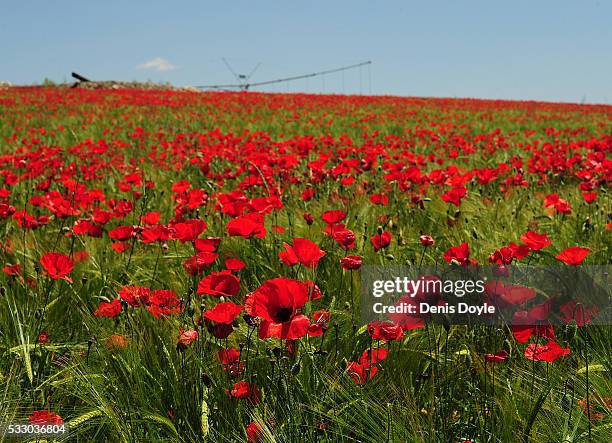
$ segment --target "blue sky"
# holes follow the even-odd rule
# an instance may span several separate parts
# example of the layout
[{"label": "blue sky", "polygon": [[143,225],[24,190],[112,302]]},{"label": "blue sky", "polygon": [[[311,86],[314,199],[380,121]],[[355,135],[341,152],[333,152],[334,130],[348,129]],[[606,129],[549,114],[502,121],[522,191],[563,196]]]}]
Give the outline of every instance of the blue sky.
[{"label": "blue sky", "polygon": [[118,2],[37,1],[3,3],[0,21],[0,78],[17,84],[39,82],[46,77],[56,81],[70,80],[70,72],[74,70],[95,79],[168,81],[180,85],[195,85],[233,82],[233,77],[222,61],[224,56],[237,72],[248,73],[261,61],[252,82],[305,73],[372,60],[370,84],[367,69],[349,71],[339,74],[266,88],[271,91],[341,92],[425,96],[498,98],[580,102],[612,103],[612,2],[604,0],[408,1],[237,1]]}]

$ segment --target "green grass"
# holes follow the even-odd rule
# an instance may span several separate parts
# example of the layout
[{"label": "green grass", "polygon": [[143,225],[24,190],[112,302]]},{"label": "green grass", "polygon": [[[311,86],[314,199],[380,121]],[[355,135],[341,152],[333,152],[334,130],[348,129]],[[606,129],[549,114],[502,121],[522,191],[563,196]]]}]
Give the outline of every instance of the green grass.
[{"label": "green grass", "polygon": [[[405,151],[446,156],[456,136],[470,140],[479,151],[445,162],[467,169],[495,165],[527,154],[522,147],[537,140],[557,146],[611,135],[611,109],[604,107],[410,100],[390,98],[232,94],[113,93],[43,90],[0,92],[0,153],[16,153],[25,137],[25,152],[35,152],[36,146],[57,147],[57,170],[71,163],[93,165],[99,160],[108,162],[96,180],[75,175],[91,189],[103,189],[108,197],[127,197],[116,188],[132,159],[157,187],[146,190],[126,219],[109,225],[138,224],[138,215],[156,209],[166,223],[173,214],[170,186],[182,178],[212,194],[231,191],[242,179],[228,179],[222,185],[187,161],[218,137],[209,133],[234,134],[217,148],[248,143],[243,130],[264,133],[250,138],[265,156],[278,153],[278,142],[311,134],[313,147],[289,175],[304,179],[290,186],[286,177],[272,175],[276,185],[284,185],[283,209],[268,217],[266,239],[228,238],[225,231],[228,219],[209,202],[191,215],[207,220],[205,235],[223,237],[221,256],[205,273],[222,270],[224,257],[236,256],[248,264],[242,272],[239,300],[268,279],[280,276],[316,281],[325,296],[307,309],[329,309],[332,323],[324,336],[299,339],[295,356],[287,351],[285,341],[257,339],[257,330],[240,319],[231,337],[220,341],[194,323],[195,316],[218,301],[191,295],[198,280],[187,275],[180,262],[194,254],[191,246],[169,241],[167,250],[156,244],[135,244],[132,253],[115,254],[109,238],[69,237],[64,235],[78,217],[56,218],[36,231],[24,231],[11,219],[0,221],[0,238],[3,243],[0,264],[20,263],[30,283],[0,273],[0,423],[25,422],[32,410],[49,409],[61,415],[68,427],[67,441],[200,441],[223,442],[246,441],[245,426],[253,420],[261,425],[263,442],[552,442],[612,442],[612,423],[609,409],[612,392],[611,328],[606,326],[558,327],[558,339],[573,350],[569,356],[552,364],[528,361],[507,327],[434,326],[407,332],[401,342],[389,343],[390,352],[379,373],[364,385],[356,385],[346,373],[346,361],[356,361],[364,350],[377,345],[355,318],[359,317],[359,272],[342,271],[337,263],[346,253],[321,232],[320,213],[341,207],[349,213],[345,222],[358,236],[353,253],[362,255],[364,263],[416,264],[422,251],[418,238],[421,233],[431,234],[437,242],[425,255],[425,264],[440,263],[447,248],[469,240],[474,257],[484,264],[492,251],[514,241],[531,226],[548,234],[554,243],[532,259],[531,264],[554,264],[556,253],[574,244],[591,248],[588,264],[611,264],[612,235],[606,228],[612,209],[606,184],[602,182],[597,203],[589,206],[582,200],[575,177],[550,171],[547,182],[501,192],[498,187],[472,184],[459,209],[440,200],[437,187],[427,189],[425,210],[410,203],[410,192],[387,187],[378,165],[366,175],[372,189],[347,188],[332,178],[316,185],[317,195],[313,201],[301,202],[300,193],[308,183],[306,163],[328,149],[319,136],[329,135],[334,141],[331,151],[380,144],[378,159]],[[100,301],[111,301],[124,283],[170,289],[191,302],[179,316],[156,320],[144,309],[129,309],[114,320],[92,316]],[[298,236],[311,239],[327,252],[315,270],[285,267],[277,258],[283,242]],[[90,259],[75,266],[72,284],[43,275],[37,260],[51,249],[67,253],[86,249]],[[44,175],[12,186],[11,205],[34,211],[29,198],[43,193],[34,188],[53,167],[46,163]],[[241,348],[247,372],[236,380],[223,370],[215,354],[226,347]],[[256,406],[227,397],[226,391],[238,380],[254,381],[262,391],[262,402]],[[556,191],[572,204],[572,215],[550,215],[542,207],[543,197]],[[392,246],[377,255],[367,240],[381,225],[393,234]],[[197,327],[201,338],[183,351],[175,347],[179,328]],[[221,154],[211,157],[210,169],[220,173],[242,161]],[[83,156],[88,138],[94,144],[102,138],[111,146],[105,154]],[[166,142],[157,152],[170,152],[166,170],[157,162],[139,159]],[[484,355],[504,348],[510,351],[509,361],[493,364],[484,362]],[[587,398],[587,382],[590,402],[604,417],[590,422],[579,402]],[[391,198],[388,207],[369,204],[368,194],[385,190]],[[108,337],[121,333],[129,342],[125,348],[109,349]],[[40,329],[50,333],[49,344],[36,343]],[[303,211],[311,212],[317,221],[309,227],[302,218]],[[24,173],[13,164],[2,159],[2,169]],[[272,234],[272,224],[286,227],[285,234]],[[249,198],[266,194],[262,188],[248,191]],[[380,131],[369,143],[362,134]],[[356,150],[347,157],[361,159],[362,152]],[[547,128],[556,128],[561,135],[549,135]],[[395,147],[400,141],[409,143],[405,150]],[[63,189],[56,180],[50,189]],[[131,136],[139,126],[143,135]]]}]

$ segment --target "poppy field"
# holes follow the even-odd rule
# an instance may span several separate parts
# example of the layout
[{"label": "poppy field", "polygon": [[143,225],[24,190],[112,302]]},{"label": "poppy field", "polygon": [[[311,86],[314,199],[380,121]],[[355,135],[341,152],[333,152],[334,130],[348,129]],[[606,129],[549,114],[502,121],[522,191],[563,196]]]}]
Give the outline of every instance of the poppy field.
[{"label": "poppy field", "polygon": [[27,87],[0,91],[0,424],[62,425],[62,433],[28,436],[38,441],[385,442],[612,442],[612,329],[589,321],[593,312],[579,306],[566,307],[564,324],[549,324],[541,306],[521,300],[524,325],[476,326],[361,321],[360,274],[366,265],[524,266],[575,267],[612,264],[612,106],[481,100],[255,93],[204,93],[163,90],[99,90]]}]

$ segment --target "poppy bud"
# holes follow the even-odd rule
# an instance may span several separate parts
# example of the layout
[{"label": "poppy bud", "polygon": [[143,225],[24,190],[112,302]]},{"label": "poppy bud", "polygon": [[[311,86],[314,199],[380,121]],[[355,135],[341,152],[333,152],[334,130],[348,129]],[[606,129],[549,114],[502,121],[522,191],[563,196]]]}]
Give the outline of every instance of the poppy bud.
[{"label": "poppy bud", "polygon": [[243,315],[244,322],[249,326],[253,326],[253,327],[258,325],[258,321],[257,317],[252,316],[248,314]]},{"label": "poppy bud", "polygon": [[[45,344],[49,342],[50,340],[49,334],[45,331],[41,331],[38,338],[38,342],[41,344]],[[88,342],[88,346],[90,347],[91,346]]]},{"label": "poppy bud", "polygon": [[301,367],[300,363],[296,363],[292,368],[291,371],[292,375],[296,376],[297,375],[300,373]]},{"label": "poppy bud", "polygon": [[392,261],[394,260],[394,256],[392,254],[389,254],[385,255],[385,258],[388,260]]},{"label": "poppy bud", "polygon": [[575,320],[576,319],[571,319],[569,323],[566,326],[566,339],[569,343],[573,340],[576,335],[577,331],[577,324]]},{"label": "poppy bud", "polygon": [[427,247],[435,244],[435,241],[432,236],[424,234],[419,237],[419,239],[422,245]]},{"label": "poppy bud", "polygon": [[203,382],[204,386],[209,387],[212,385],[212,381],[209,375],[205,373],[201,375],[202,384]]},{"label": "poppy bud", "polygon": [[446,315],[442,317],[443,322],[443,326],[446,332],[448,333],[450,330],[450,323],[448,318]]}]

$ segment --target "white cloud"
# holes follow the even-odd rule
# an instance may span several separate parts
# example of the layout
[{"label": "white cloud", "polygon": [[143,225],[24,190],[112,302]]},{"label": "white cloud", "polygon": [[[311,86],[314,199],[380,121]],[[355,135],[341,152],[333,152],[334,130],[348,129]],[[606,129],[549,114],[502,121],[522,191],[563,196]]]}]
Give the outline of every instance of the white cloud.
[{"label": "white cloud", "polygon": [[150,60],[144,63],[137,66],[140,69],[150,69],[160,71],[167,71],[177,69],[177,66],[172,64],[167,60],[160,57],[155,58]]}]

